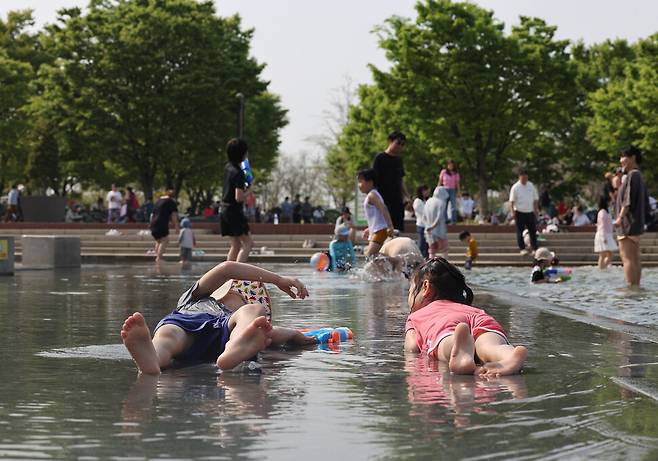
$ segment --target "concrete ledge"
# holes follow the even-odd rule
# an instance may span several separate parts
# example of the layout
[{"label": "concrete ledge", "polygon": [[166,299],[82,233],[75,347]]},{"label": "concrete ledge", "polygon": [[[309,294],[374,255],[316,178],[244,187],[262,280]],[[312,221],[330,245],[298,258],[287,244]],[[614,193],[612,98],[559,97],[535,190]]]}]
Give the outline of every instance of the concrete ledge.
[{"label": "concrete ledge", "polygon": [[15,253],[15,244],[13,236],[0,236],[0,275],[14,275]]},{"label": "concrete ledge", "polygon": [[43,269],[81,267],[80,237],[68,236],[40,235],[24,235],[22,238],[22,250],[21,259],[23,267],[29,269]]}]

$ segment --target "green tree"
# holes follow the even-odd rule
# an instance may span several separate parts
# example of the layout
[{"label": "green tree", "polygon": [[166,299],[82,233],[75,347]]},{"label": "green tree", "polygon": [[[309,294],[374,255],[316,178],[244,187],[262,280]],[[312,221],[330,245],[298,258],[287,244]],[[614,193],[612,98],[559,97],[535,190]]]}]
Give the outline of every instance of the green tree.
[{"label": "green tree", "polygon": [[9,181],[14,181],[22,179],[26,152],[24,142],[29,125],[28,121],[22,110],[32,94],[31,82],[38,64],[36,35],[26,31],[33,25],[33,19],[30,11],[9,12],[6,21],[0,20],[0,191],[5,189]]},{"label": "green tree", "polygon": [[650,187],[658,181],[658,33],[639,41],[634,45],[635,59],[631,61],[626,61],[619,71],[620,75],[591,94],[590,100],[593,116],[588,132],[594,145],[608,153],[611,162],[617,163],[619,149],[630,144],[635,144],[644,151],[643,173]]},{"label": "green tree", "polygon": [[263,66],[248,56],[252,30],[242,30],[239,17],[220,18],[216,16],[212,2],[187,0],[131,0],[119,2],[92,0],[85,15],[78,7],[60,11],[58,24],[49,27],[47,33],[52,41],[57,60],[39,76],[45,91],[33,102],[35,112],[41,113],[60,134],[56,139],[63,158],[75,159],[81,165],[93,164],[94,168],[85,170],[85,174],[103,185],[114,179],[137,180],[149,200],[157,184],[182,189],[186,181],[217,187],[221,179],[206,181],[209,175],[220,179],[224,144],[235,132],[235,93],[241,92],[263,112],[269,110],[271,116],[255,122],[254,132],[264,135],[262,144],[258,137],[250,141],[250,148],[254,155],[269,159],[277,156],[278,131],[285,123],[285,114],[276,98],[266,96],[267,83],[260,78]]},{"label": "green tree", "polygon": [[[344,139],[345,145],[363,149],[355,156],[364,158],[373,150],[366,138],[384,143],[385,132],[397,127],[410,134],[412,141],[405,165],[410,177],[424,182],[437,177],[439,162],[450,156],[459,163],[466,184],[475,184],[478,190],[481,210],[488,211],[487,190],[508,184],[516,164],[526,162],[529,154],[540,142],[554,146],[557,132],[564,128],[575,97],[573,70],[569,63],[568,42],[554,39],[555,29],[539,19],[523,17],[508,36],[504,32],[504,25],[493,18],[493,13],[470,3],[453,3],[447,0],[427,0],[416,4],[417,18],[413,21],[393,16],[380,31],[380,43],[392,65],[390,72],[372,68],[377,89],[365,89],[361,104],[352,114],[351,124],[360,126],[347,127],[343,136],[362,139]],[[368,101],[368,95],[377,94],[384,97]]]}]

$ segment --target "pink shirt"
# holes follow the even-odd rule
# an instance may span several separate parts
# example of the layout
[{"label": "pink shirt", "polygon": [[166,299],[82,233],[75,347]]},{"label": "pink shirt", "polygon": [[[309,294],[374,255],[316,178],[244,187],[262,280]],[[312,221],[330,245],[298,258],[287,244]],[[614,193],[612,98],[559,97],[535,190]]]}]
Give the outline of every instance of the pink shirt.
[{"label": "pink shirt", "polygon": [[600,233],[605,236],[613,234],[613,225],[611,217],[607,210],[603,209],[600,209],[597,215],[597,233]]},{"label": "pink shirt", "polygon": [[502,327],[490,316],[484,311],[474,307],[445,300],[437,300],[414,312],[408,316],[405,328],[405,334],[410,330],[415,330],[418,348],[422,352],[426,353],[430,356],[436,356],[436,349],[442,339],[453,334],[456,327],[459,323],[467,323],[475,339],[481,334],[489,331],[498,333],[506,339],[506,335]]},{"label": "pink shirt", "polygon": [[460,181],[460,176],[458,172],[452,172],[452,174],[448,174],[448,169],[442,169],[439,176],[439,184],[443,186],[448,189],[458,189]]}]

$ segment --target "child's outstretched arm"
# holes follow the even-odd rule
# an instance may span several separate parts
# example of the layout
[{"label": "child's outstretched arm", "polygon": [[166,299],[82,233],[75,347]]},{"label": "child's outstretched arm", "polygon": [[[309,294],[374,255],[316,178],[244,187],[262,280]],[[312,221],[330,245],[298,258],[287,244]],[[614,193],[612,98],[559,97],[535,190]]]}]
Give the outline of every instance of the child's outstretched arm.
[{"label": "child's outstretched arm", "polygon": [[305,299],[308,295],[308,291],[302,282],[297,279],[281,276],[272,272],[249,264],[231,261],[227,261],[219,264],[203,275],[199,281],[199,285],[194,294],[195,297],[207,296],[226,282],[231,279],[259,281],[273,284],[293,298]]},{"label": "child's outstretched arm", "polygon": [[420,350],[417,343],[416,332],[414,329],[410,329],[405,333],[404,350],[406,352],[412,352],[416,353],[420,352]]}]

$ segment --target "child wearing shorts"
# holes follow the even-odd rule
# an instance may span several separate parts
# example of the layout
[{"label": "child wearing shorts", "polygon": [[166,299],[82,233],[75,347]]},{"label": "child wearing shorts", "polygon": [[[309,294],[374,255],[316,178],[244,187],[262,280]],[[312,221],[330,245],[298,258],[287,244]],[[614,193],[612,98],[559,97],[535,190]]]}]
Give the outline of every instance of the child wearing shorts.
[{"label": "child wearing shorts", "polygon": [[[220,370],[228,370],[251,358],[271,344],[276,345],[289,344],[298,345],[315,344],[315,339],[307,337],[297,330],[272,326],[267,317],[266,303],[254,302],[243,305],[241,300],[235,297],[241,294],[231,289],[234,280],[249,280],[273,284],[293,298],[305,299],[308,295],[306,288],[299,280],[278,275],[272,272],[247,264],[235,262],[225,262],[216,266],[205,274],[180,297],[176,309],[159,322],[152,337],[143,315],[137,311],[126,319],[121,330],[122,341],[136,363],[140,373],[154,375],[171,366],[176,361],[184,362],[215,361]],[[228,282],[232,282],[228,290],[218,290]],[[227,294],[233,295],[233,300],[228,300]]]},{"label": "child wearing shorts", "polygon": [[187,218],[181,219],[181,228],[178,240],[180,248],[180,263],[185,264],[190,262],[192,258],[192,252],[194,247],[196,243],[193,231],[191,227],[191,221]]},{"label": "child wearing shorts", "polygon": [[464,275],[445,259],[440,257],[430,259],[422,265],[412,274],[408,297],[409,315],[406,321],[404,351],[425,353],[431,358],[447,362],[451,372],[456,374],[499,375],[507,375],[517,373],[522,368],[527,356],[527,349],[522,346],[515,347],[509,344],[506,333],[497,321],[483,310],[472,307],[473,291],[466,285]]},{"label": "child wearing shorts", "polygon": [[466,253],[466,259],[464,265],[464,270],[471,270],[474,263],[478,255],[478,248],[476,240],[471,236],[470,232],[466,231],[460,232],[459,239],[460,241],[468,245]]},{"label": "child wearing shorts", "polygon": [[357,176],[359,190],[366,195],[363,205],[368,224],[368,228],[364,229],[363,238],[369,240],[369,245],[364,251],[364,256],[372,256],[378,254],[387,237],[394,235],[393,226],[390,214],[386,206],[382,197],[375,187],[375,170],[370,168],[358,171]]}]

